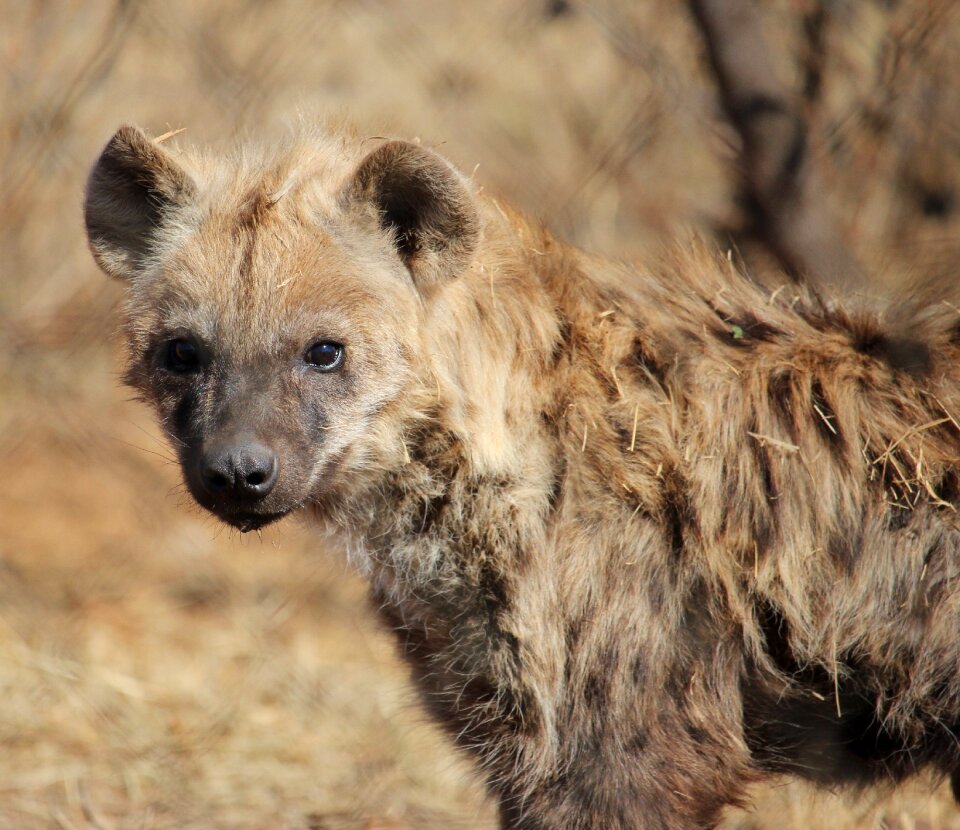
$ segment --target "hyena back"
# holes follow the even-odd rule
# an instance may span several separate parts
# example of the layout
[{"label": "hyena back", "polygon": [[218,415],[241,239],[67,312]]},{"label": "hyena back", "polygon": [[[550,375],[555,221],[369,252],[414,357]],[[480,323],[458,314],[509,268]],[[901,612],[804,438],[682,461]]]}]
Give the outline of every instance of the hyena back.
[{"label": "hyena back", "polygon": [[654,268],[636,268],[596,258],[562,244],[479,191],[435,153],[416,144],[307,133],[272,151],[247,147],[229,159],[167,149],[127,126],[110,141],[91,173],[84,210],[91,248],[103,270],[127,284],[128,381],[156,406],[197,502],[241,530],[254,529],[299,509],[340,532],[411,667],[426,706],[476,758],[500,802],[504,828],[706,828],[758,778],[791,772],[828,785],[900,779],[924,768],[948,775],[960,767],[960,665],[957,504],[960,445],[960,326],[931,312],[916,324],[924,334],[906,362],[875,316],[831,309],[792,290],[767,294],[706,248],[695,247]]}]

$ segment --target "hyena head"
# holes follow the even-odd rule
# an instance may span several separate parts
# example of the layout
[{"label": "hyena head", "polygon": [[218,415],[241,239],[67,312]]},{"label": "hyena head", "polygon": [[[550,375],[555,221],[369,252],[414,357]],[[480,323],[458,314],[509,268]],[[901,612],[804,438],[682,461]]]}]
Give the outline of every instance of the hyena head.
[{"label": "hyena head", "polygon": [[90,246],[101,269],[127,283],[125,326],[129,345],[128,382],[153,404],[179,456],[189,490],[201,505],[241,530],[257,529],[307,502],[335,499],[341,482],[376,466],[384,445],[400,446],[399,399],[426,373],[420,328],[425,299],[442,282],[468,267],[477,243],[479,223],[467,182],[437,155],[415,144],[387,141],[363,154],[357,142],[310,139],[267,158],[245,151],[230,162],[168,152],[135,127],[122,127],[107,145],[90,174],[85,203],[85,220]]}]

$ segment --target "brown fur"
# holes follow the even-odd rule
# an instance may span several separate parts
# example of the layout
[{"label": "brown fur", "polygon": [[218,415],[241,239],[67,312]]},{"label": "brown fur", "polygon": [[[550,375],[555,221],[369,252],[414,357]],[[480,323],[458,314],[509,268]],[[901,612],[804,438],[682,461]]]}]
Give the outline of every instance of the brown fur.
[{"label": "brown fur", "polygon": [[[960,601],[957,518],[960,385],[956,320],[929,309],[914,327],[916,342],[897,345],[874,314],[829,310],[792,290],[767,294],[706,247],[692,244],[667,263],[642,269],[594,258],[560,243],[478,191],[437,156],[419,146],[307,134],[270,153],[247,149],[228,159],[165,151],[129,127],[109,145],[91,177],[86,214],[94,254],[108,272],[128,279],[129,381],[157,406],[192,481],[196,455],[212,437],[242,428],[277,448],[282,463],[277,489],[253,518],[228,504],[204,504],[234,524],[262,523],[301,506],[338,533],[369,580],[379,613],[395,632],[429,710],[474,754],[501,803],[504,828],[706,828],[759,777],[790,772],[826,784],[898,780],[926,767],[947,774],[960,767]],[[299,355],[318,336],[347,344],[344,372],[316,376],[303,369]],[[166,342],[189,334],[201,343],[206,363],[198,375],[175,376],[161,363]]]}]

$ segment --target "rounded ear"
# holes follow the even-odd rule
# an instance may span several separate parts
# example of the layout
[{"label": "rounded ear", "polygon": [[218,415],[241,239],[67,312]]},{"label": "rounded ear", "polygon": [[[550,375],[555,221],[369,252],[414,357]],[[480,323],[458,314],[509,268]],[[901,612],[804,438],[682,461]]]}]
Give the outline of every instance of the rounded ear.
[{"label": "rounded ear", "polygon": [[391,140],[374,150],[361,162],[347,190],[348,200],[372,206],[382,227],[392,232],[397,252],[409,270],[417,288],[423,292],[447,279],[453,278],[468,266],[478,242],[480,222],[473,200],[460,174],[438,155],[415,144]]},{"label": "rounded ear", "polygon": [[85,226],[91,251],[102,270],[112,277],[128,279],[140,271],[153,249],[156,233],[170,213],[188,203],[196,195],[196,187],[188,175],[169,154],[152,141],[136,126],[123,125],[112,137],[92,169],[87,184],[84,207]]}]

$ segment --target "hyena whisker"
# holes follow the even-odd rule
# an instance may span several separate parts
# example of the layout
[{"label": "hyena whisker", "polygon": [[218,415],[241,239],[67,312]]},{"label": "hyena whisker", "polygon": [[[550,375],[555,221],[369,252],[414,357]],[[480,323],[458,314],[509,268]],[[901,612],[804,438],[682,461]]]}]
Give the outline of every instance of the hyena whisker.
[{"label": "hyena whisker", "polygon": [[162,452],[150,449],[114,436],[113,440],[120,444],[124,445],[143,453],[148,454],[161,459],[166,465],[176,465],[180,462],[176,458]]}]

